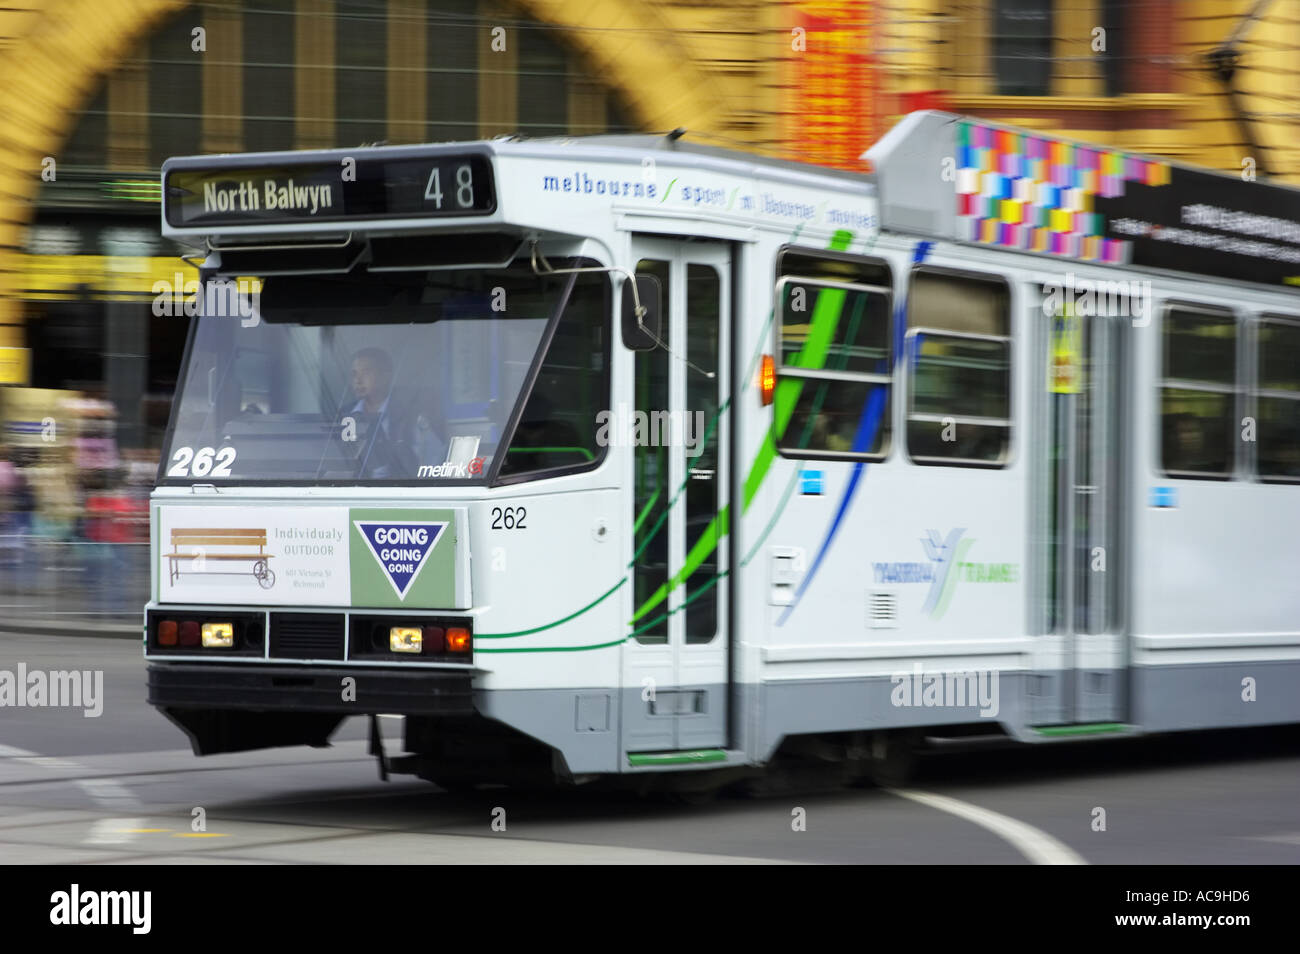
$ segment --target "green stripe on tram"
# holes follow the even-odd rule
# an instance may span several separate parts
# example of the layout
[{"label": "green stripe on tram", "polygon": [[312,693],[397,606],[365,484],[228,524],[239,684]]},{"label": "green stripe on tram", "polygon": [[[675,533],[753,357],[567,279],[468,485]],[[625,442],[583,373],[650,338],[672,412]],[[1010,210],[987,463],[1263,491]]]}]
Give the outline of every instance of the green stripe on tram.
[{"label": "green stripe on tram", "polygon": [[[838,289],[822,289],[817,298],[808,335],[803,347],[790,360],[791,367],[820,369],[824,366],[843,312],[847,293]],[[774,426],[768,432],[746,482],[742,513],[747,510],[776,456],[775,434],[784,434],[805,382],[787,377],[778,383],[774,413]],[[666,599],[670,592],[683,583],[716,548],[721,537],[727,535],[729,524],[729,507],[724,507],[709,524],[691,549],[681,569],[669,580],[658,588],[633,614],[631,622],[636,622]],[[852,240],[852,232],[841,230],[835,233],[830,244],[831,251],[845,251]],[[773,302],[773,315],[779,310],[780,302]]]},{"label": "green stripe on tram", "polygon": [[[744,483],[742,513],[746,513],[777,456],[774,433],[784,433],[802,388],[803,381],[785,379],[778,387],[774,426],[768,430]],[[819,368],[824,365],[842,310],[845,292],[829,289],[818,295],[808,339],[790,364],[804,368]],[[681,570],[634,611],[630,626],[665,600],[669,592],[687,580],[717,547],[721,538],[729,533],[731,517],[729,505],[716,515],[691,548]],[[618,583],[587,605],[560,619],[528,629],[498,634],[475,634],[475,639],[503,639],[535,634],[566,623],[594,608],[630,580],[626,574]],[[678,610],[669,610],[614,641],[573,647],[523,647],[516,649],[475,649],[480,652],[545,652],[595,650],[619,645]],[[662,527],[686,486],[684,481],[638,549],[627,568],[632,569],[637,557]],[[774,302],[745,379],[752,380],[777,314],[778,304]],[[853,240],[853,232],[841,229],[834,232],[827,247],[832,251],[846,251]],[[659,487],[652,499],[636,518],[633,531],[634,538],[648,517],[663,488]],[[704,592],[726,574],[724,570],[687,598],[683,606]],[[732,397],[728,397],[720,406],[708,429],[709,434],[716,427],[720,417],[729,407]],[[798,478],[797,471],[782,497],[782,508],[789,498]],[[776,523],[775,515],[762,535],[764,539]],[[802,230],[801,224],[790,237],[793,242]]]},{"label": "green stripe on tram", "polygon": [[[590,603],[562,618],[533,628],[517,631],[497,634],[477,633],[472,637],[476,640],[512,638],[532,634],[546,630],[562,624],[588,611],[608,597],[628,582],[628,577],[624,576],[613,586]],[[476,647],[474,651],[502,651],[500,650],[483,650]],[[594,646],[585,648],[599,648]],[[600,644],[604,646],[613,644]]]},{"label": "green stripe on tram", "polygon": [[631,622],[635,622],[655,607],[667,597],[668,593],[688,579],[717,547],[720,539],[729,532],[729,507],[724,507],[707,526],[688,553],[681,569],[667,582],[658,588],[633,615]]},{"label": "green stripe on tram", "polygon": [[690,764],[707,763],[726,761],[727,757],[725,751],[720,749],[702,749],[673,752],[653,753],[628,753],[628,763],[633,766]]},{"label": "green stripe on tram", "polygon": [[[784,433],[802,390],[803,380],[786,378],[778,381],[774,403],[774,420],[754,461],[745,482],[741,513],[747,513],[777,454],[775,435]],[[844,293],[833,290],[824,290],[818,296],[808,337],[802,349],[791,361],[791,365],[803,368],[820,368],[824,364],[843,303]],[[831,251],[846,251],[852,239],[852,232],[841,230],[835,233],[829,245]],[[835,298],[827,298],[828,292],[834,292]],[[777,303],[773,303],[773,313],[777,311]]]},{"label": "green stripe on tram", "polygon": [[635,520],[633,528],[633,533],[634,537],[639,533],[642,526],[652,510],[653,506],[658,500],[662,491],[661,487],[655,489],[653,494]]}]

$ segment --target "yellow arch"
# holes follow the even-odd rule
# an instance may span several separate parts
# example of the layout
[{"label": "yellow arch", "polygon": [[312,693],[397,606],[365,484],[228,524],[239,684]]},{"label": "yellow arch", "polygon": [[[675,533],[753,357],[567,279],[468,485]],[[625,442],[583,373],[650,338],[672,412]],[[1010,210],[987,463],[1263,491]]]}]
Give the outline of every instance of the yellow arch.
[{"label": "yellow arch", "polygon": [[662,13],[663,4],[630,0],[595,0],[586,4],[565,0],[515,0],[516,5],[534,19],[566,28],[566,39],[589,61],[595,75],[622,94],[643,129],[666,132],[679,126],[697,130],[722,129],[725,98],[715,83],[680,40],[686,33],[681,22],[671,25]]},{"label": "yellow arch", "polygon": [[187,6],[183,0],[45,0],[17,21],[9,46],[0,61],[0,160],[0,323],[11,324],[17,320],[11,282],[24,227],[30,222],[40,184],[43,158],[56,155],[101,75],[115,67],[139,39],[161,20]]},{"label": "yellow arch", "polygon": [[[113,71],[141,39],[163,20],[190,5],[184,0],[31,0],[28,11],[9,14],[9,47],[0,57],[0,231],[0,344],[18,344],[12,333],[17,317],[13,279],[24,228],[31,222],[45,157],[55,157],[102,76]],[[620,0],[575,4],[570,0],[514,0],[514,5],[534,19],[568,29],[568,41],[588,58],[598,76],[621,93],[643,128],[657,130],[683,126],[696,129],[720,129],[725,98],[679,40],[680,31],[668,25],[659,4]]]}]

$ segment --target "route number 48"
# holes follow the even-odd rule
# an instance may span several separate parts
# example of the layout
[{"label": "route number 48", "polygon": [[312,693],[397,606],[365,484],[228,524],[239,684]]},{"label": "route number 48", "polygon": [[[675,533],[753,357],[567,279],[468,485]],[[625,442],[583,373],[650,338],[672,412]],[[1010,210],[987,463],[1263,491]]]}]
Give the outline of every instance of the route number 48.
[{"label": "route number 48", "polygon": [[[474,200],[472,170],[468,163],[457,167],[455,171],[455,182],[454,187],[457,207],[463,209],[473,208]],[[443,209],[443,196],[440,178],[440,168],[436,166],[432,170],[426,187],[425,198],[435,201],[437,210]]]},{"label": "route number 48", "polygon": [[174,451],[171,465],[167,472],[167,477],[203,477],[207,476],[220,477],[231,477],[231,465],[236,457],[236,450],[228,445],[217,450],[211,447],[202,447],[196,451],[187,445]]}]

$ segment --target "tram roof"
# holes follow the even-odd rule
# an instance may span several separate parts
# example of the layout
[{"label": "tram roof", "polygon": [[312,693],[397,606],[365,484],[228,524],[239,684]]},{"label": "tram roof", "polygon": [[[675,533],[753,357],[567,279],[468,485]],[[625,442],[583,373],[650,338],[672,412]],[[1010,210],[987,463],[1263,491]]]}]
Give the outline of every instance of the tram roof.
[{"label": "tram roof", "polygon": [[[428,227],[433,219],[488,223],[496,211],[495,158],[570,158],[641,165],[647,158],[682,166],[873,197],[880,227],[887,230],[1005,250],[1037,253],[1059,261],[1135,267],[1300,289],[1300,190],[936,110],[910,113],[864,154],[864,171],[856,172],[773,158],[694,141],[680,131],[665,135],[627,134],[534,138],[511,136],[468,142],[186,157],[164,162],[164,232],[181,235],[248,232],[250,227],[273,225],[280,234],[296,226],[318,232],[330,218],[338,229]],[[204,193],[216,179],[227,192],[238,187],[244,180],[292,176],[294,189],[323,188],[347,211],[321,216],[268,211],[265,202],[225,213],[209,209]],[[449,195],[456,168],[474,163],[471,206],[429,208],[433,189]],[[323,184],[339,182],[339,163],[351,159],[361,171],[344,193]],[[441,163],[441,179],[429,175]]]},{"label": "tram roof", "polygon": [[690,132],[685,130],[681,136],[652,134],[599,134],[577,137],[541,137],[537,138],[513,137],[498,141],[562,148],[574,145],[585,147],[604,148],[628,153],[628,157],[635,159],[648,153],[668,153],[674,155],[674,160],[690,166],[693,157],[707,158],[759,169],[778,170],[838,179],[859,185],[872,180],[867,171],[846,170],[793,160],[782,159],[730,148],[715,146],[690,140]]},{"label": "tram roof", "polygon": [[[534,220],[541,209],[528,208],[525,191],[506,187],[504,170],[517,159],[600,164],[589,168],[593,179],[608,174],[610,164],[626,168],[619,185],[650,183],[635,199],[657,205],[665,185],[641,174],[647,159],[674,169],[686,169],[804,189],[803,201],[812,198],[806,190],[836,191],[857,200],[873,200],[876,185],[866,173],[833,169],[686,141],[678,134],[658,135],[633,134],[537,138],[506,136],[476,141],[179,157],[163,163],[163,233],[179,238],[305,235],[333,232],[423,231],[432,228],[475,228]],[[558,168],[546,173],[548,180],[565,174]],[[498,205],[498,195],[509,197],[504,210]],[[602,177],[598,183],[603,193],[608,180]],[[875,207],[857,212],[869,216]]]}]

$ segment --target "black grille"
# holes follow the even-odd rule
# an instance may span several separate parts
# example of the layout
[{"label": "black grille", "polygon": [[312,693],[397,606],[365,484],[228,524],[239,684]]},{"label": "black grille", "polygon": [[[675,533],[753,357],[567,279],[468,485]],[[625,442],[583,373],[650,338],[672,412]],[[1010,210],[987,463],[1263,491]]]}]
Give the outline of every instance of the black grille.
[{"label": "black grille", "polygon": [[340,660],[344,658],[344,616],[340,614],[275,613],[271,615],[271,638],[270,655],[274,658],[317,659],[329,659]]}]

